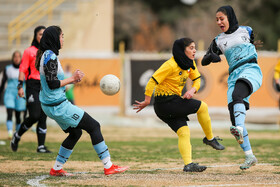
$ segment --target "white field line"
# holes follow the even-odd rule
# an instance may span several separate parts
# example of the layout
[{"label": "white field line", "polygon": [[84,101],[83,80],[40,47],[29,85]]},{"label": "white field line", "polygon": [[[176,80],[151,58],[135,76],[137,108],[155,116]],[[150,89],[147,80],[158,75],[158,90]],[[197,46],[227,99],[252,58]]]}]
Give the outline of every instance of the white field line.
[{"label": "white field line", "polygon": [[49,177],[49,175],[43,175],[41,176],[37,176],[36,178],[28,180],[27,183],[28,185],[40,187],[44,187],[47,185],[41,184],[40,185],[40,181],[45,179]]}]

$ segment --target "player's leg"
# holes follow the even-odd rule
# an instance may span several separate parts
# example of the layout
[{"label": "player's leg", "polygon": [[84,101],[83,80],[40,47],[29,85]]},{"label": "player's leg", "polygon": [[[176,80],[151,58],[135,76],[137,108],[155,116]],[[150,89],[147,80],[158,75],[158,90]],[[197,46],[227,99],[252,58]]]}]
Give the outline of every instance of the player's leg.
[{"label": "player's leg", "polygon": [[73,151],[73,149],[76,144],[80,138],[82,134],[82,130],[79,128],[73,128],[69,127],[65,132],[69,132],[69,133],[68,137],[64,140],[60,147],[56,161],[53,167],[50,172],[50,175],[55,176],[67,176],[72,175],[63,170],[63,166],[66,162],[70,156]]},{"label": "player's leg", "polygon": [[40,116],[38,120],[37,128],[36,129],[38,144],[37,152],[40,153],[51,153],[51,152],[45,145],[45,141],[46,137],[47,129],[46,121],[47,117],[43,110],[42,109],[40,104],[39,102],[40,112]]},{"label": "player's leg", "polygon": [[248,134],[247,130],[245,126],[246,108],[243,99],[247,97],[251,94],[252,90],[251,89],[250,82],[245,81],[241,80],[238,80],[235,85],[234,90],[232,94],[232,99],[233,101],[231,105],[229,106],[230,114],[233,125],[230,129],[231,133],[236,139],[240,146],[243,150],[245,154],[245,162],[241,165],[240,169],[247,169],[257,163],[257,160],[253,153],[250,143]]},{"label": "player's leg", "polygon": [[226,148],[222,145],[221,145],[213,135],[212,129],[210,115],[209,117],[208,107],[206,103],[202,101],[201,100],[201,104],[197,112],[197,117],[200,124],[203,130],[206,137],[203,139],[203,143],[212,147],[217,150],[223,150]]},{"label": "player's leg", "polygon": [[[158,117],[163,121],[168,124],[171,129],[178,135],[178,148],[184,162],[184,167],[183,171],[188,172],[201,172],[205,170],[207,166],[201,166],[197,164],[192,162],[192,149],[190,141],[190,132],[189,128],[186,123],[187,117],[182,111],[181,105],[178,104],[178,100],[174,100],[172,103],[172,101],[165,103],[155,103],[154,106],[155,111]],[[184,117],[179,117],[178,115],[182,116]]]},{"label": "player's leg", "polygon": [[105,175],[109,175],[123,172],[129,168],[127,167],[121,167],[113,164],[111,161],[110,153],[102,135],[100,128],[100,124],[85,112],[82,119],[77,127],[87,131],[91,138],[92,144],[98,156],[102,162],[104,166],[104,171]]},{"label": "player's leg", "polygon": [[15,111],[16,125],[16,131],[18,131],[20,127],[21,121],[21,116],[20,118],[21,114],[21,111]]},{"label": "player's leg", "polygon": [[13,111],[15,111],[11,108],[7,108],[6,111],[7,109],[7,116],[6,125],[8,133],[9,140],[10,139],[11,139],[13,135],[13,123],[12,119]]},{"label": "player's leg", "polygon": [[29,88],[25,90],[27,91],[26,92],[27,104],[28,116],[22,123],[18,131],[14,133],[11,143],[11,148],[14,152],[17,151],[18,147],[18,144],[22,135],[35,123],[39,120],[40,116],[40,111],[39,113],[41,107],[39,105],[38,107],[38,101],[39,97],[36,101],[37,101],[36,103],[34,97],[35,96],[37,92],[37,96],[38,95],[37,91],[33,89]]}]

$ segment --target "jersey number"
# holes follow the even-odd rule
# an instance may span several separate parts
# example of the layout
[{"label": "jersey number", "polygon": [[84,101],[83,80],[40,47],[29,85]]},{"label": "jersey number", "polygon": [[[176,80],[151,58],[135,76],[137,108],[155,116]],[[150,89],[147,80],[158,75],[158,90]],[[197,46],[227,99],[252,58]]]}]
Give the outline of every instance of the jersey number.
[{"label": "jersey number", "polygon": [[75,114],[71,117],[75,120],[77,120],[79,117],[79,115]]}]

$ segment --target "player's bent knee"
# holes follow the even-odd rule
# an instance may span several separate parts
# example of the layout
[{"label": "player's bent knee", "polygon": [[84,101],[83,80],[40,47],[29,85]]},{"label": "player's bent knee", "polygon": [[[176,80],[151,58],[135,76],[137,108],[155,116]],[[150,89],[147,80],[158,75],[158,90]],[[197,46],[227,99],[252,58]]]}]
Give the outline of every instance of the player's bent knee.
[{"label": "player's bent knee", "polygon": [[201,103],[200,107],[197,112],[198,113],[204,112],[208,112],[208,106],[205,102],[201,101]]}]

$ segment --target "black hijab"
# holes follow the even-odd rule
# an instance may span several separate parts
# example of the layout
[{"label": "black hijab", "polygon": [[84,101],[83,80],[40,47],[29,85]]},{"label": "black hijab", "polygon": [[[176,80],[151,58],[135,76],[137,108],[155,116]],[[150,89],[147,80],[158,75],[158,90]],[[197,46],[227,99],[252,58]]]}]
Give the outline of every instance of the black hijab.
[{"label": "black hijab", "polygon": [[226,6],[223,6],[219,8],[216,12],[221,12],[228,16],[227,17],[229,22],[229,29],[224,33],[226,34],[230,34],[234,32],[238,29],[239,25],[238,26],[238,21],[236,17],[235,13],[233,9],[230,5]]},{"label": "black hijab", "polygon": [[33,39],[31,45],[31,46],[35,46],[38,50],[39,46],[39,43],[36,38],[37,38],[37,33],[42,29],[46,29],[46,27],[44,26],[39,26],[34,29],[34,34]]},{"label": "black hijab", "polygon": [[60,39],[60,35],[62,31],[60,27],[56,26],[51,26],[47,28],[46,28],[44,32],[40,42],[40,46],[39,49],[43,52],[47,50],[51,50],[52,51],[57,55],[59,55],[59,49],[61,48]]},{"label": "black hijab", "polygon": [[175,60],[179,67],[184,70],[187,70],[191,68],[194,70],[195,68],[193,64],[193,60],[189,59],[185,54],[185,48],[191,44],[191,43],[195,41],[191,40],[193,39],[187,38],[176,39],[173,45],[172,52]]}]

